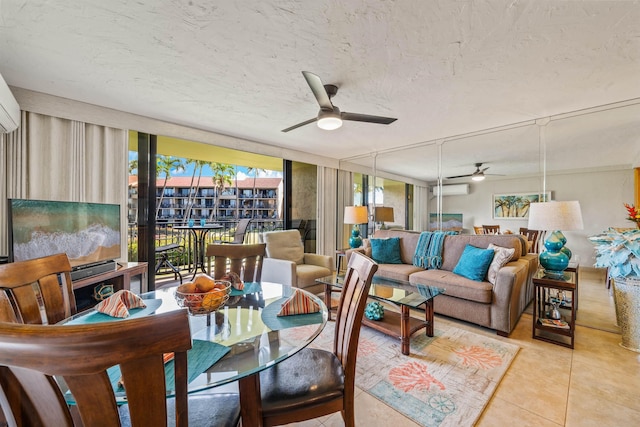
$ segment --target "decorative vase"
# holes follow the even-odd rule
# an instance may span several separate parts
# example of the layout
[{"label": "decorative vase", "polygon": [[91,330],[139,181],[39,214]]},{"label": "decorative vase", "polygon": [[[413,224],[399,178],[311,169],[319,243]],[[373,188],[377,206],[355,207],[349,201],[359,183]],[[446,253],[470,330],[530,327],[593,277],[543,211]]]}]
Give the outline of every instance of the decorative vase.
[{"label": "decorative vase", "polygon": [[350,247],[353,249],[358,248],[363,245],[362,244],[362,238],[361,238],[359,229],[356,224],[352,230],[350,239],[349,240]]},{"label": "decorative vase", "polygon": [[621,331],[622,339],[621,346],[631,351],[640,352],[640,278],[620,277],[612,278],[614,293],[614,299],[617,321]]},{"label": "decorative vase", "polygon": [[565,245],[566,239],[562,233],[558,231],[555,231],[548,236],[544,243],[545,249],[539,256],[539,262],[549,276],[556,277],[562,277],[564,271],[568,266],[571,252],[563,246]]},{"label": "decorative vase", "polygon": [[364,314],[367,319],[372,320],[381,320],[384,316],[384,310],[383,306],[379,303],[374,301],[367,304]]}]

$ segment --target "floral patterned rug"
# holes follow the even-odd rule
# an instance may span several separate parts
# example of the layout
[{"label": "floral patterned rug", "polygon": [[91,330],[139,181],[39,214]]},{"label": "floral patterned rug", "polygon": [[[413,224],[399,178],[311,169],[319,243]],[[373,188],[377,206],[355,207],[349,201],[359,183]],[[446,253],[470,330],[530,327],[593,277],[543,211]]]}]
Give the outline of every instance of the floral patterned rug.
[{"label": "floral patterned rug", "polygon": [[[476,422],[519,350],[519,346],[460,329],[447,319],[436,318],[434,338],[427,337],[422,329],[412,336],[410,356],[401,354],[400,341],[364,326],[361,331],[358,354],[356,385],[422,426],[471,426]],[[314,348],[332,349],[334,322],[328,322],[322,334],[311,344]]]}]

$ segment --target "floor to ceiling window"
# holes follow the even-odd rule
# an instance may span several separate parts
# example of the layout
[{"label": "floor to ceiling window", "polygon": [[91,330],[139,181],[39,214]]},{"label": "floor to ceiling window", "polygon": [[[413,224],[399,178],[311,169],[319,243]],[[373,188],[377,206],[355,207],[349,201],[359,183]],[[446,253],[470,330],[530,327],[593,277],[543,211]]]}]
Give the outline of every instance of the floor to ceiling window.
[{"label": "floor to ceiling window", "polygon": [[[155,248],[176,243],[187,250],[174,251],[170,254],[172,263],[189,269],[193,263],[190,236],[187,231],[174,228],[195,222],[215,223],[223,227],[208,234],[208,241],[231,241],[240,219],[251,219],[244,237],[246,243],[257,243],[259,232],[284,228],[285,213],[283,208],[284,190],[283,159],[240,151],[187,140],[142,134],[131,130],[130,135],[129,168],[129,199],[128,208],[129,230],[129,261],[148,261],[151,266],[155,265]],[[315,173],[314,181],[305,180],[303,188],[315,194]],[[303,215],[315,218],[304,210]],[[154,272],[150,270],[150,284]],[[155,163],[155,167],[148,164]]]}]

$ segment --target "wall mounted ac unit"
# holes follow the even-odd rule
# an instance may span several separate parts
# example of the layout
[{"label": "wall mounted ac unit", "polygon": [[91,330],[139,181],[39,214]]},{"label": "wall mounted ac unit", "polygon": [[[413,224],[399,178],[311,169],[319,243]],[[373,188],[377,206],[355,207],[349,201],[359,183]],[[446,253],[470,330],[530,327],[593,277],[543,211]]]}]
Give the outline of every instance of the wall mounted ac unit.
[{"label": "wall mounted ac unit", "polygon": [[0,74],[0,133],[8,133],[13,131],[19,126],[21,113],[20,112],[20,108],[17,102],[3,78]]},{"label": "wall mounted ac unit", "polygon": [[[465,195],[469,194],[469,184],[454,184],[450,185],[442,185],[442,196]],[[438,186],[433,186],[432,191],[433,195],[438,196]]]}]

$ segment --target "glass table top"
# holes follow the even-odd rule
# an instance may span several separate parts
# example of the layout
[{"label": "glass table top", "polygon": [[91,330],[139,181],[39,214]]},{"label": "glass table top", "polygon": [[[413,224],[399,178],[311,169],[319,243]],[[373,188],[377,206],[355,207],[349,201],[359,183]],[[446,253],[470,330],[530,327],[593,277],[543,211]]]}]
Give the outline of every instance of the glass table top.
[{"label": "glass table top", "polygon": [[[445,292],[446,291],[442,288],[420,284],[412,284],[407,281],[396,280],[374,275],[369,292],[369,297],[396,304],[402,305],[406,305],[412,308],[417,308],[424,303]],[[316,280],[318,283],[327,284],[340,288],[344,285],[344,275],[331,275]]]},{"label": "glass table top", "polygon": [[[213,355],[214,364],[197,373],[194,379],[190,374],[189,392],[195,392],[226,384],[256,373],[293,355],[313,341],[323,329],[328,319],[328,311],[323,301],[315,295],[306,294],[318,303],[321,309],[319,313],[277,317],[281,305],[292,293],[292,287],[283,285],[263,282],[264,283],[245,283],[244,294],[234,290],[224,307],[209,315],[189,316],[192,338],[195,345],[191,351],[222,352],[220,356]],[[140,295],[155,311],[142,315],[152,315],[180,309],[174,297],[176,286]],[[64,323],[76,324],[84,321],[90,316],[103,315],[91,310],[66,319]],[[116,389],[117,399],[125,401],[124,393]],[[207,355],[194,355],[194,359],[201,359]],[[74,404],[72,396],[67,395],[67,401]],[[124,320],[110,318],[115,323]],[[188,354],[190,367],[192,354]]]}]

